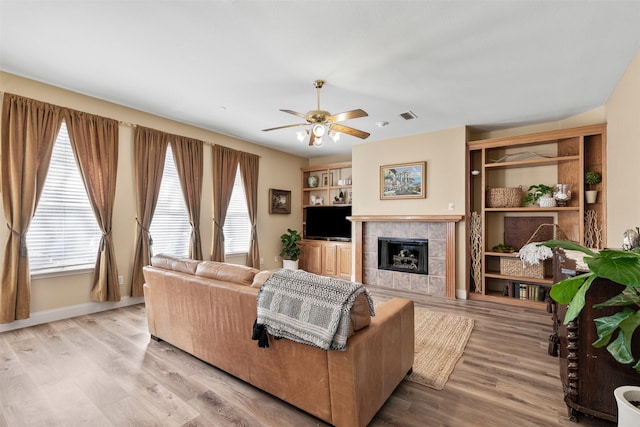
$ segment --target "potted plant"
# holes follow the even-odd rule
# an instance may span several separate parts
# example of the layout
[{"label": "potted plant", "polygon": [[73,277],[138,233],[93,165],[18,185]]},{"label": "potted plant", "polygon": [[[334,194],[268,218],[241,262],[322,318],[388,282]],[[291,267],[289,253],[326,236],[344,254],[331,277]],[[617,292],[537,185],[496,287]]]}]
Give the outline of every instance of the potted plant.
[{"label": "potted plant", "polygon": [[[607,282],[593,282],[598,278],[604,278],[625,286],[621,293],[607,300],[594,305],[592,308],[619,307],[615,314],[594,319],[598,338],[592,345],[597,348],[605,347],[609,353],[617,362],[627,365],[634,363],[633,368],[640,374],[640,355],[632,355],[632,337],[640,325],[640,248],[635,248],[628,251],[616,249],[605,249],[595,252],[577,243],[564,240],[551,240],[541,244],[553,249],[558,248],[583,252],[586,256],[582,258],[589,268],[589,272],[563,280],[553,285],[549,296],[558,303],[567,305],[567,311],[563,321],[565,325],[576,319],[585,306],[585,295],[592,286],[605,286]],[[640,386],[623,386],[613,391],[618,407],[618,427],[640,426],[640,409],[631,402],[640,401]]]},{"label": "potted plant", "polygon": [[[554,200],[552,196],[553,191],[553,187],[542,184],[532,185],[528,187],[528,192],[523,201],[525,205],[534,204],[539,201],[540,198],[547,197],[552,199],[550,200]],[[545,207],[552,207],[550,206],[542,206]]]},{"label": "potted plant", "polygon": [[597,190],[592,187],[601,182],[602,178],[601,174],[596,171],[589,171],[585,173],[585,182],[589,187],[589,189],[585,191],[585,197],[586,203],[595,203],[597,196]]},{"label": "potted plant", "polygon": [[280,236],[282,248],[280,255],[283,259],[283,268],[290,269],[298,269],[298,257],[302,252],[298,245],[302,237],[296,230],[287,229],[287,233],[285,233]]}]

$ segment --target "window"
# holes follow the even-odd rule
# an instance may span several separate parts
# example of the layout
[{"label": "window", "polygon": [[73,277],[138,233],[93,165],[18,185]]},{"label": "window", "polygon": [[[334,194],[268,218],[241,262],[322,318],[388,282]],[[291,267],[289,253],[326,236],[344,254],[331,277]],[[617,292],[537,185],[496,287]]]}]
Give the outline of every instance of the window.
[{"label": "window", "polygon": [[93,267],[96,259],[101,233],[96,221],[73,154],[65,123],[63,122],[52,152],[52,157],[41,197],[27,234],[27,242],[29,253],[31,272],[43,272],[48,269],[72,269]]},{"label": "window", "polygon": [[223,229],[225,238],[225,255],[233,254],[248,253],[251,230],[251,226],[249,218],[247,204],[239,167],[238,165],[233,189]]},{"label": "window", "polygon": [[191,230],[189,219],[172,153],[170,144],[166,153],[163,175],[156,208],[150,228],[150,232],[153,243],[152,248],[152,254],[165,254],[186,259],[189,255],[189,245]]}]

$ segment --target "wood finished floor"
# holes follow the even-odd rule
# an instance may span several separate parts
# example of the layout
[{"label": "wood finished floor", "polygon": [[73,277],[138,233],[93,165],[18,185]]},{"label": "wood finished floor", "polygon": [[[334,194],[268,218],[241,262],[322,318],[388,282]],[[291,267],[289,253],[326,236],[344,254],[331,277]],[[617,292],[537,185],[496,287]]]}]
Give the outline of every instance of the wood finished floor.
[{"label": "wood finished floor", "polygon": [[[0,333],[0,426],[307,426],[325,426],[323,422],[165,343],[151,341],[147,330],[144,305],[128,307],[8,332]],[[420,307],[472,317],[477,321],[464,353],[444,389],[438,391],[404,380],[373,420],[371,426],[599,426],[614,427],[613,423],[583,417],[578,424],[569,421],[563,400],[556,359],[547,355],[547,339],[550,332],[550,315],[540,311],[465,300],[454,301],[406,293]],[[371,287],[375,299],[384,300],[399,293]]]}]

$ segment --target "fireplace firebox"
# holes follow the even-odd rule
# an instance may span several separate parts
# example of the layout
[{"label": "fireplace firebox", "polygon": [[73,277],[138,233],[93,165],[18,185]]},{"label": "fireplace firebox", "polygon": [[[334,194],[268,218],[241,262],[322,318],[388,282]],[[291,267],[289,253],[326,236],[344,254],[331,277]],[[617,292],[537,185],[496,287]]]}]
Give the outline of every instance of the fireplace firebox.
[{"label": "fireplace firebox", "polygon": [[378,237],[378,269],[396,271],[417,274],[428,274],[428,239],[398,238],[392,238]]}]

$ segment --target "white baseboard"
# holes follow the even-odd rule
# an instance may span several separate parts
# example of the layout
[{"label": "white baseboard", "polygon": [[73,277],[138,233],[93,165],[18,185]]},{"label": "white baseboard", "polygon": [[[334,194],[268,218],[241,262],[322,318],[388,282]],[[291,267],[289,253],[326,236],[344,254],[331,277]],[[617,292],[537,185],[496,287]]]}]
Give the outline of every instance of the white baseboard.
[{"label": "white baseboard", "polygon": [[92,302],[32,313],[30,317],[26,319],[20,320],[5,324],[0,324],[0,333],[3,332],[37,325],[79,316],[123,307],[143,303],[144,297],[122,297],[120,302]]},{"label": "white baseboard", "polygon": [[459,299],[467,299],[467,292],[466,290],[462,290],[456,289],[456,298]]}]

